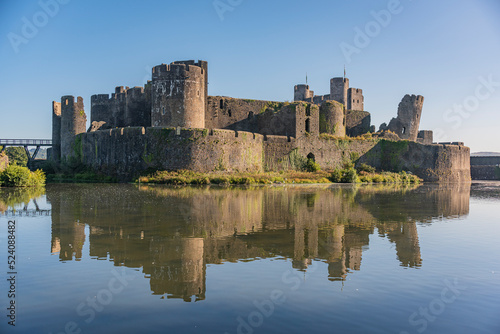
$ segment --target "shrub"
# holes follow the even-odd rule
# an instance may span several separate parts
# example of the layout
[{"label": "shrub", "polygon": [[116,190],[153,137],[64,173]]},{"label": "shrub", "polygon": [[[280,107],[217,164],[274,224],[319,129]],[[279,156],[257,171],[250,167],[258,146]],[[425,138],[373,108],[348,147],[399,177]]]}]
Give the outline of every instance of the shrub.
[{"label": "shrub", "polygon": [[330,181],[334,183],[340,183],[342,179],[343,173],[341,169],[337,168],[335,169],[334,169],[330,175]]},{"label": "shrub", "polygon": [[375,168],[371,166],[366,164],[367,163],[362,163],[356,168],[358,173],[362,172],[371,173],[375,173],[376,169]]},{"label": "shrub", "polygon": [[317,172],[321,169],[318,163],[317,163],[312,159],[308,159],[304,169],[309,172]]},{"label": "shrub", "polygon": [[28,168],[16,165],[9,165],[4,171],[0,172],[0,186],[13,187],[23,187],[44,186],[46,178],[44,173],[40,170],[34,171],[36,172],[31,172]]},{"label": "shrub", "polygon": [[351,168],[347,169],[342,177],[342,182],[345,183],[354,183],[359,182],[359,181],[356,170],[354,168]]}]

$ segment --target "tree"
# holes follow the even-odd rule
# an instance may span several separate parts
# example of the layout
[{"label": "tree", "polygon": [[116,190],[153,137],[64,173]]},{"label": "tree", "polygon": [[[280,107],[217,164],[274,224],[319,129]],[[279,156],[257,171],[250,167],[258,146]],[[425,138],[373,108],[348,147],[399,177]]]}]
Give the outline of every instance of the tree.
[{"label": "tree", "polygon": [[14,164],[14,163],[18,165],[19,166],[23,166],[23,167],[27,166],[28,158],[25,151],[23,147],[19,147],[15,146],[17,147],[7,147],[6,150],[7,155],[9,158],[9,163]]}]

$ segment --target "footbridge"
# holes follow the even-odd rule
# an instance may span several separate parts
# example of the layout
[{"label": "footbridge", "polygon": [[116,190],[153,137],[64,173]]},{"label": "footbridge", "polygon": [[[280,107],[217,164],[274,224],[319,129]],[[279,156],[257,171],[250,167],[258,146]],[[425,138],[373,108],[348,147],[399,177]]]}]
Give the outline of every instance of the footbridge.
[{"label": "footbridge", "polygon": [[[6,147],[11,146],[19,146],[24,147],[28,158],[28,162],[35,160],[38,153],[41,147],[52,147],[52,140],[46,139],[0,139],[0,146],[2,146],[1,151],[4,151]],[[28,148],[28,147],[35,147],[35,150],[32,156]]]}]

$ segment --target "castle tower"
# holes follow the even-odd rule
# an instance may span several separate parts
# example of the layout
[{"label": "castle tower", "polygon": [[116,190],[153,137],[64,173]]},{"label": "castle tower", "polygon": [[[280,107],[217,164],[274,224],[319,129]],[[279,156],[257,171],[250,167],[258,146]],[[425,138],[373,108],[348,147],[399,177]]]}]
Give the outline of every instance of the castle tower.
[{"label": "castle tower", "polygon": [[152,99],[151,122],[153,127],[172,127],[201,128],[205,128],[205,114],[207,107],[207,73],[208,67],[206,61],[185,61],[183,62],[175,62],[168,65],[162,64],[153,68],[152,81]]},{"label": "castle tower", "polygon": [[347,97],[348,101],[347,106],[346,105],[347,110],[362,111],[364,111],[364,98],[362,89],[354,88],[348,88],[348,92]]},{"label": "castle tower", "polygon": [[100,94],[96,95],[91,95],[91,122],[99,122],[103,121],[110,125],[112,124],[112,119],[110,107],[110,99],[108,94]]},{"label": "castle tower", "polygon": [[418,136],[421,116],[424,101],[424,97],[419,95],[405,95],[398,107],[398,114],[397,118],[393,118],[389,124],[388,129],[396,133],[401,139],[405,139],[413,141],[416,141]]},{"label": "castle tower", "polygon": [[72,155],[74,150],[72,146],[75,136],[78,134],[86,132],[86,116],[84,110],[83,97],[78,97],[76,102],[74,96],[63,96],[61,99],[61,137],[60,141],[61,149],[61,159],[64,159]]},{"label": "castle tower", "polygon": [[299,84],[301,85],[296,85],[294,88],[294,101],[309,101],[311,98],[310,102],[312,102],[312,98],[314,97],[314,91],[309,90],[309,85]]},{"label": "castle tower", "polygon": [[326,101],[321,104],[319,111],[319,123],[320,133],[327,133],[339,137],[346,137],[346,113],[344,105],[336,101]]},{"label": "castle tower", "polygon": [[61,103],[54,101],[52,103],[52,141],[51,160],[56,161],[54,162],[60,161],[61,155]]},{"label": "castle tower", "polygon": [[336,77],[331,79],[330,84],[330,99],[341,103],[345,106],[346,110],[350,110],[351,105],[350,105],[348,97],[349,79],[340,77]]}]

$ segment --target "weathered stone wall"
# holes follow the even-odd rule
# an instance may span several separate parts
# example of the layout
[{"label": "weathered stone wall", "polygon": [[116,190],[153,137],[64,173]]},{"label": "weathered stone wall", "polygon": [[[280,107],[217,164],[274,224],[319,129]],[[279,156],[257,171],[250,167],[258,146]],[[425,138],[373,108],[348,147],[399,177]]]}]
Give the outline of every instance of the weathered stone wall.
[{"label": "weathered stone wall", "polygon": [[435,144],[431,145],[424,145],[410,141],[392,141],[382,140],[366,154],[360,157],[359,163],[364,162],[379,169],[398,172],[403,170],[412,172],[426,181],[435,182],[470,182],[470,149],[464,146]]},{"label": "weathered stone wall", "polygon": [[471,165],[471,176],[472,180],[500,180],[500,167],[496,166],[480,165]]},{"label": "weathered stone wall", "polygon": [[216,171],[249,171],[292,169],[293,154],[314,159],[325,170],[341,167],[347,162],[366,163],[380,170],[395,171],[410,171],[427,181],[470,182],[470,171],[469,148],[455,145],[423,145],[408,141],[397,142],[377,139],[363,140],[325,138],[311,135],[306,135],[298,138],[258,134],[228,130],[153,128],[138,128],[102,130],[77,136],[73,144],[81,162],[96,170],[124,178],[128,178],[148,169],[159,170],[174,170],[185,169],[203,172]]},{"label": "weathered stone wall", "polygon": [[205,113],[207,106],[207,62],[201,61],[195,64],[193,60],[184,62],[175,62],[168,65],[162,64],[153,68],[152,87],[152,100],[151,121],[153,127],[175,127],[198,128],[205,128]]},{"label": "weathered stone wall", "polygon": [[346,133],[346,115],[344,105],[336,101],[327,101],[322,103],[319,110],[319,132],[331,134],[335,136],[341,137],[345,137]]},{"label": "weathered stone wall", "polygon": [[115,88],[115,91],[110,98],[108,94],[99,94],[91,96],[91,123],[96,122],[107,122],[102,126],[108,129],[117,127],[140,126],[151,126],[151,84],[149,83],[144,87],[134,87],[132,88],[120,86]]},{"label": "weathered stone wall", "polygon": [[370,132],[371,120],[371,116],[369,112],[364,111],[348,110],[346,116],[346,132],[347,136],[354,137],[360,136],[366,133]]},{"label": "weathered stone wall", "polygon": [[61,103],[54,101],[52,103],[52,146],[50,156],[51,160],[55,161],[59,161],[61,157]]},{"label": "weathered stone wall", "polygon": [[208,105],[205,117],[205,127],[209,129],[224,129],[230,126],[234,129],[242,130],[248,128],[248,124],[240,125],[240,123],[245,123],[254,116],[264,112],[269,108],[274,109],[280,109],[285,103],[258,100],[240,99],[218,96],[208,96]]},{"label": "weathered stone wall", "polygon": [[74,96],[63,96],[61,99],[61,141],[60,139],[61,147],[61,159],[65,159],[75,155],[75,153],[73,145],[75,136],[78,134],[86,132],[86,115],[84,109],[83,97],[78,97],[76,102]]},{"label": "weathered stone wall", "polygon": [[124,178],[130,177],[148,169],[167,170],[173,170],[186,169],[205,172],[214,170],[241,171],[260,171],[262,167],[263,136],[257,134],[227,130],[219,130],[183,129],[179,131],[173,128],[148,128],[136,127],[104,130],[83,134],[77,137],[74,142],[78,149],[78,157],[82,163],[98,171]]},{"label": "weathered stone wall", "polygon": [[349,88],[348,91],[348,105],[345,107],[350,110],[361,111],[365,110],[364,109],[364,98],[362,89],[354,88]]}]

